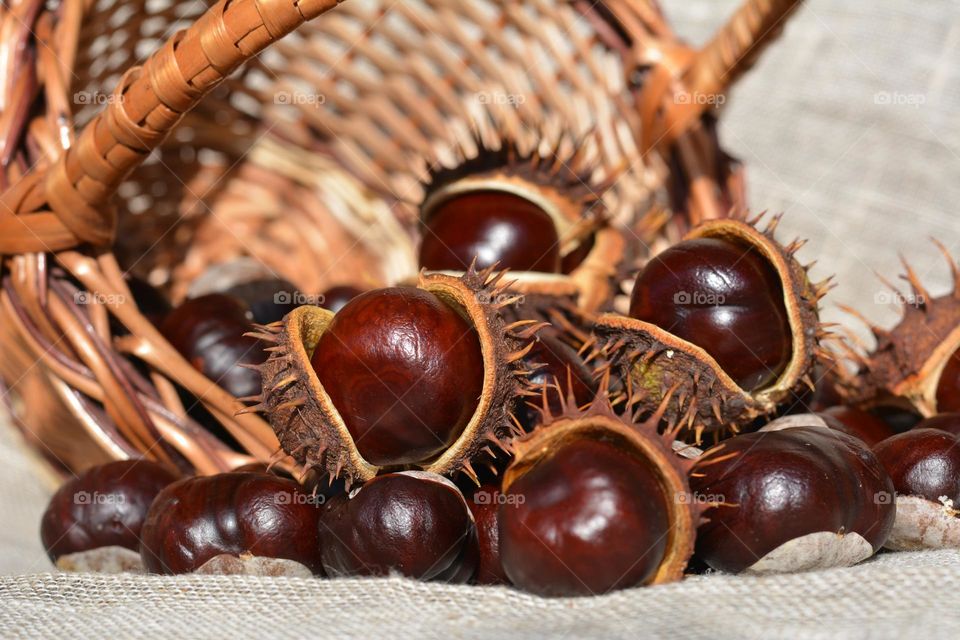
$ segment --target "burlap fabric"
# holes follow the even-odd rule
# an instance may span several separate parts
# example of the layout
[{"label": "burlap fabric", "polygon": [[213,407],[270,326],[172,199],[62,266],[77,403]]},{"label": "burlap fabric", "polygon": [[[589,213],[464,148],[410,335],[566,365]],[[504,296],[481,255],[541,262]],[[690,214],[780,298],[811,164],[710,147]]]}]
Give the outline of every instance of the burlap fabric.
[{"label": "burlap fabric", "polygon": [[[53,574],[37,539],[38,519],[53,483],[5,422],[0,427],[0,575],[0,637],[382,637],[508,637],[834,638],[960,638],[960,552],[887,554],[852,569],[765,578],[716,576],[688,579],[684,583],[580,600],[540,600],[511,590],[453,587],[400,580],[309,581],[243,578],[151,578]],[[755,206],[788,212],[783,232],[812,239],[801,255],[818,261],[817,274],[843,274],[831,301],[855,305],[874,320],[888,325],[895,317],[894,301],[871,272],[897,273],[897,251],[908,257],[934,292],[946,290],[948,273],[927,240],[934,235],[960,256],[956,208],[960,198],[960,66],[960,8],[953,2],[906,3],[895,0],[863,0],[851,3],[809,0],[779,43],[730,97],[722,130],[727,146],[750,164],[751,200]],[[736,0],[663,0],[679,31],[694,40],[707,36]],[[830,304],[827,318],[844,319]]]}]

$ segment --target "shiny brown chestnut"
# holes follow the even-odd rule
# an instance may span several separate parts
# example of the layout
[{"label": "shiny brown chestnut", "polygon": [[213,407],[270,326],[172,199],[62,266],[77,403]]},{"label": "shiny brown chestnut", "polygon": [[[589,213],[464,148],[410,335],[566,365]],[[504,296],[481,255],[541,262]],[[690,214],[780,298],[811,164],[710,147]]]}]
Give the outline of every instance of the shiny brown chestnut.
[{"label": "shiny brown chestnut", "polygon": [[277,324],[259,328],[256,336],[271,345],[271,355],[261,368],[264,393],[249,410],[264,411],[284,450],[305,468],[315,468],[350,485],[372,479],[383,472],[417,468],[444,475],[463,474],[479,484],[478,469],[510,447],[510,438],[521,430],[513,413],[520,398],[529,395],[529,369],[523,358],[541,324],[524,320],[511,321],[502,310],[513,301],[501,272],[468,270],[460,275],[422,271],[415,286],[369,291],[356,298],[337,314],[318,306],[301,306]]},{"label": "shiny brown chestnut", "polygon": [[479,554],[477,569],[471,581],[475,584],[488,585],[505,584],[509,582],[503,569],[500,556],[499,529],[499,505],[507,499],[501,492],[497,483],[487,483],[473,489],[469,497],[468,504],[476,525]]},{"label": "shiny brown chestnut", "polygon": [[160,574],[212,573],[305,576],[322,572],[317,528],[319,512],[314,499],[295,482],[269,474],[233,472],[211,476],[188,478],[168,486],[154,499],[141,532],[141,557],[147,571]]},{"label": "shiny brown chestnut", "polygon": [[288,313],[298,306],[301,295],[293,283],[281,278],[264,278],[236,284],[222,293],[239,299],[247,306],[254,322],[261,324],[267,324],[281,320]]},{"label": "shiny brown chestnut", "polygon": [[268,358],[263,346],[258,340],[245,335],[251,328],[252,317],[244,304],[236,298],[221,294],[210,294],[185,301],[171,312],[162,323],[160,330],[174,348],[199,371],[236,397],[256,396],[261,391],[261,378],[258,372],[240,365],[259,365]]},{"label": "shiny brown chestnut", "polygon": [[617,415],[610,406],[604,381],[595,400],[583,409],[568,404],[559,416],[546,409],[544,424],[514,442],[514,460],[503,476],[498,518],[501,564],[512,585],[543,596],[584,596],[647,584],[659,584],[680,579],[692,553],[702,507],[689,500],[688,474],[698,461],[682,458],[672,450],[676,431],[658,433],[663,407],[641,424]]},{"label": "shiny brown chestnut", "polygon": [[432,293],[411,286],[370,291],[355,298],[336,314],[314,350],[311,363],[320,381],[343,420],[363,458],[374,465],[402,465],[430,460],[448,448],[460,435],[476,410],[483,385],[484,371],[483,357],[477,333],[461,315]]},{"label": "shiny brown chestnut", "polygon": [[495,266],[502,269],[559,273],[561,269],[560,243],[556,226],[550,215],[528,199],[503,191],[488,190],[472,192],[454,196],[437,206],[431,213],[424,226],[419,257],[419,265],[425,269],[460,271],[466,270],[474,259],[479,269]]},{"label": "shiny brown chestnut", "polygon": [[[713,506],[706,513],[707,521],[698,532],[696,554],[714,569],[735,573],[781,573],[855,564],[869,557],[884,544],[894,524],[893,482],[875,456],[859,439],[823,426],[803,426],[804,416],[791,416],[788,421],[776,421],[760,432],[741,435],[725,441],[718,450],[705,453],[715,458],[712,464],[704,464],[690,482],[696,499]],[[810,424],[823,424],[817,416],[806,416]]]},{"label": "shiny brown chestnut", "polygon": [[795,254],[804,243],[797,240],[784,246],[774,236],[780,218],[775,216],[760,229],[758,220],[737,215],[705,222],[691,229],[679,246],[661,253],[640,275],[632,297],[631,312],[638,317],[609,313],[597,317],[593,329],[604,357],[623,386],[636,390],[638,409],[651,413],[661,402],[668,401],[664,422],[670,426],[683,425],[684,437],[700,443],[703,434],[737,434],[755,422],[783,412],[790,401],[800,399],[801,388],[812,386],[811,376],[822,349],[819,342],[828,331],[819,322],[819,302],[830,289],[830,281],[813,282]]},{"label": "shiny brown chestnut", "polygon": [[163,488],[178,479],[175,472],[152,461],[139,459],[113,462],[91,468],[61,486],[52,497],[41,520],[41,538],[50,559],[62,570],[116,572],[138,570],[142,567],[139,554],[140,533],[150,505]]},{"label": "shiny brown chestnut", "polygon": [[828,426],[838,429],[863,441],[868,447],[872,447],[881,441],[896,434],[893,428],[880,418],[864,410],[849,406],[836,406],[817,413],[833,420]]},{"label": "shiny brown chestnut", "polygon": [[783,288],[779,276],[767,259],[748,246],[717,238],[696,238],[681,242],[655,256],[638,276],[633,290],[629,316],[656,325],[676,336],[705,349],[742,389],[753,390],[767,386],[781,374],[791,358],[792,335],[784,302]]},{"label": "shiny brown chestnut", "polygon": [[323,566],[328,576],[385,575],[395,572],[411,578],[463,583],[473,575],[477,564],[476,529],[467,501],[452,482],[436,474],[420,471],[407,471],[378,476],[350,493],[332,498],[324,506],[320,522],[320,543]]},{"label": "shiny brown chestnut", "polygon": [[887,439],[875,446],[877,456],[892,478],[897,494],[897,517],[893,532],[886,546],[896,550],[906,550],[932,548],[960,548],[960,520],[956,506],[960,504],[960,434],[942,427],[955,427],[955,421],[948,417],[939,419],[935,418],[922,422],[914,429]]},{"label": "shiny brown chestnut", "polygon": [[500,505],[501,549],[504,570],[511,582],[528,591],[548,596],[593,595],[648,582],[659,567],[665,554],[670,524],[661,486],[649,467],[609,442],[584,440],[563,446],[512,484],[507,494],[515,503]]},{"label": "shiny brown chestnut", "polygon": [[338,285],[327,289],[321,294],[322,304],[323,307],[335,313],[339,312],[348,302],[366,291],[349,285]]}]

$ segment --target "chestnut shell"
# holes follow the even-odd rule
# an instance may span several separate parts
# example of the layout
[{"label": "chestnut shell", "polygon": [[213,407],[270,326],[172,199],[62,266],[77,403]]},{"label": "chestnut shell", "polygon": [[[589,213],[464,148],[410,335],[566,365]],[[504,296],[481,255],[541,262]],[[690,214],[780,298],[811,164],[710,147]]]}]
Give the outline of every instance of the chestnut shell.
[{"label": "chestnut shell", "polygon": [[322,562],[328,576],[385,575],[395,572],[415,579],[466,582],[476,569],[476,529],[465,498],[453,484],[436,475],[423,472],[403,472],[378,476],[350,494],[335,496],[324,505],[320,523],[320,537]]},{"label": "chestnut shell", "polygon": [[875,552],[881,547],[892,529],[895,513],[892,481],[877,458],[860,440],[844,433],[819,427],[796,426],[780,430],[746,434],[726,440],[715,452],[718,456],[714,464],[704,465],[690,481],[696,499],[711,503],[721,503],[706,512],[707,521],[698,532],[696,554],[715,569],[735,573],[748,569],[783,544],[809,534],[823,532],[860,534]]},{"label": "chestnut shell", "polygon": [[295,561],[317,573],[322,572],[317,527],[319,512],[314,499],[295,482],[269,474],[234,472],[217,475],[184,479],[165,488],[152,503],[142,530],[141,556],[146,569],[152,573],[179,574],[196,571],[218,556],[275,558]]},{"label": "chestnut shell", "polygon": [[41,519],[41,538],[48,555],[55,563],[60,556],[110,546],[118,546],[135,551],[139,551],[141,530],[152,502],[162,489],[177,480],[177,474],[169,468],[148,460],[137,459],[117,461],[90,468],[61,486],[53,495]]}]

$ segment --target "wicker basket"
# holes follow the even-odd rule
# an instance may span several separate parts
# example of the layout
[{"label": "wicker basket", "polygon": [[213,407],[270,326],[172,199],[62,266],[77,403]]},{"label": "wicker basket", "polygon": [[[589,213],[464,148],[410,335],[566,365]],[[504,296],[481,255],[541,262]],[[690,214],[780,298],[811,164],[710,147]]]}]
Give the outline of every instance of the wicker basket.
[{"label": "wicker basket", "polygon": [[[417,211],[429,167],[456,165],[483,143],[508,137],[521,146],[581,144],[597,179],[618,177],[602,198],[618,224],[637,233],[636,257],[642,259],[655,239],[675,235],[688,225],[744,205],[741,170],[717,145],[712,108],[800,1],[749,0],[705,48],[693,51],[674,36],[653,0],[478,2],[423,0],[396,3],[356,0],[224,0],[205,10],[199,3],[19,0],[0,9],[3,54],[0,245],[3,262],[0,376],[15,417],[26,435],[53,463],[73,471],[110,459],[143,455],[207,474],[277,457],[279,446],[268,424],[255,414],[237,415],[239,402],[191,367],[140,313],[124,280],[127,271],[149,279],[179,301],[209,267],[249,257],[308,292],[349,279],[366,287],[394,282],[413,274]],[[228,447],[189,418],[177,392],[178,385],[198,397],[243,449]],[[645,213],[659,206],[674,214],[663,229]]]}]

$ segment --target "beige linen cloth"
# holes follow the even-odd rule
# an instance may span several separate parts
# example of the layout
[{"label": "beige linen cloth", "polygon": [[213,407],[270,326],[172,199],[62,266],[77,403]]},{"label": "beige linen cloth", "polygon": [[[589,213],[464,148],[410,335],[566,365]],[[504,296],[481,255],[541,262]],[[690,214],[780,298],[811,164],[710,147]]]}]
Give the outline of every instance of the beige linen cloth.
[{"label": "beige linen cloth", "polygon": [[[886,554],[855,568],[764,578],[715,576],[693,578],[677,584],[579,600],[544,600],[503,588],[487,589],[426,584],[399,579],[333,581],[223,577],[151,578],[53,574],[38,540],[38,522],[51,484],[7,424],[0,424],[0,604],[0,637],[361,637],[440,638],[527,637],[814,638],[960,638],[960,552]],[[960,256],[960,66],[960,5],[954,1],[863,0],[844,3],[810,0],[788,27],[784,37],[730,97],[724,113],[723,137],[728,148],[747,162],[753,206],[787,213],[781,233],[811,238],[801,256],[818,262],[815,275],[842,274],[831,301],[855,305],[876,321],[888,325],[896,318],[894,301],[871,271],[896,275],[898,251],[908,257],[934,292],[946,290],[949,275],[927,238],[934,235]],[[679,31],[695,42],[702,41],[737,3],[733,0],[663,0]],[[826,318],[847,321],[829,302]]]}]

